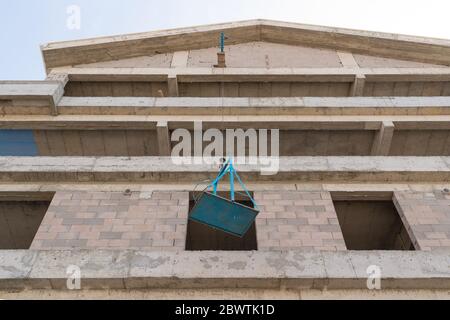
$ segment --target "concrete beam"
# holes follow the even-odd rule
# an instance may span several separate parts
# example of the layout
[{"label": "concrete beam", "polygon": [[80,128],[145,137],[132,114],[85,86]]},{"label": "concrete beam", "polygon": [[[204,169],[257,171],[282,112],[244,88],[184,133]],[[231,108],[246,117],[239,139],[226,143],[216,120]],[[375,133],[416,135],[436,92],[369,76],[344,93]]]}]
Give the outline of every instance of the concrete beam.
[{"label": "concrete beam", "polygon": [[[58,106],[60,114],[110,114],[171,115],[228,115],[232,116],[239,115],[329,115],[433,115],[450,115],[450,97],[342,97],[264,98],[145,98],[129,97],[125,98],[117,97],[63,97]],[[9,114],[15,114],[13,108]]]},{"label": "concrete beam", "polygon": [[159,155],[163,156],[170,156],[171,148],[171,144],[169,132],[168,123],[165,121],[159,121],[156,126],[157,134],[158,145]]},{"label": "concrete beam", "polygon": [[392,141],[395,126],[392,121],[382,121],[380,130],[375,134],[374,141],[372,146],[371,155],[374,156],[388,156],[390,149]]},{"label": "concrete beam", "polygon": [[[292,179],[291,181],[282,182],[250,182],[246,184],[249,190],[262,192],[269,191],[300,191],[309,192],[314,191],[319,192],[324,191],[328,191],[333,195],[333,199],[340,200],[349,200],[353,199],[357,200],[370,199],[379,200],[392,200],[393,191],[420,192],[443,192],[443,189],[448,188],[448,183],[422,183],[418,182],[404,183],[381,182],[355,183],[329,183],[326,181],[315,181],[298,183]],[[127,182],[110,184],[111,183],[88,183],[78,182],[57,184],[44,182],[34,183],[18,183],[12,182],[0,184],[0,199],[6,199],[22,201],[28,197],[42,201],[50,201],[55,192],[59,191],[110,192],[124,192],[127,188],[135,192],[168,191],[190,191],[195,187],[196,181],[181,183],[176,182],[170,183],[163,182],[159,183],[138,182],[134,183]],[[220,191],[228,191],[229,187],[225,184],[218,187]],[[356,195],[354,198],[350,195]]]},{"label": "concrete beam", "polygon": [[[329,183],[325,181],[298,182],[294,180],[289,181],[271,182],[258,181],[246,183],[249,190],[262,192],[269,191],[300,191],[309,192],[314,191],[318,192],[325,191],[329,191],[335,200],[361,200],[365,199],[384,200],[392,200],[393,191],[420,192],[443,192],[444,189],[449,187],[448,183],[444,182],[440,183],[423,183],[419,182],[403,183],[382,182],[354,183]],[[191,191],[196,185],[195,181],[183,183],[173,182],[140,182],[132,183],[128,182],[109,184],[111,183],[85,183],[81,182],[63,183],[48,183],[44,181],[35,183],[20,183],[12,182],[0,184],[0,199],[6,199],[22,201],[28,197],[42,201],[49,201],[54,193],[59,191],[110,192],[124,192],[127,188],[135,192],[168,191]],[[228,191],[230,187],[225,184],[219,186],[221,191]]]},{"label": "concrete beam", "polygon": [[150,116],[144,115],[59,115],[58,117],[29,115],[0,116],[0,126],[5,129],[62,130],[127,130],[131,127],[135,130],[155,130],[158,121],[168,121],[170,130],[180,128],[193,129],[195,121],[202,121],[202,125],[205,130],[212,128],[247,129],[251,128],[256,129],[301,130],[359,130],[379,131],[381,121],[391,121],[395,124],[396,130],[432,130],[436,132],[443,130],[450,130],[450,116],[390,116],[386,115],[382,116],[323,116],[279,115],[268,116],[262,115],[249,115],[236,117],[231,115],[222,116],[196,115],[172,115],[173,112],[168,112],[169,116],[155,115]]},{"label": "concrete beam", "polygon": [[62,82],[53,80],[55,81],[0,81],[0,114],[36,114],[40,115],[45,114],[49,114],[58,115],[57,106],[64,94],[64,86]]},{"label": "concrete beam", "polygon": [[[171,157],[17,157],[0,157],[0,181],[5,183],[16,182],[87,182],[92,183],[99,182],[184,182],[201,181],[215,177],[218,169],[219,159],[216,159],[216,164],[190,164],[194,159],[185,159],[188,163],[175,163]],[[248,182],[281,181],[313,182],[318,181],[357,183],[362,182],[366,183],[373,182],[409,183],[420,182],[430,183],[435,182],[444,183],[450,181],[450,157],[321,157],[280,157],[278,164],[279,170],[274,173],[268,166],[248,165],[236,165],[241,177]],[[275,159],[266,159],[271,160],[275,170],[277,164]]]},{"label": "concrete beam", "polygon": [[179,96],[178,79],[176,75],[170,75],[168,78],[168,93],[169,97],[177,97]]},{"label": "concrete beam", "polygon": [[363,96],[364,94],[364,90],[366,79],[365,75],[359,74],[355,76],[355,79],[351,86],[350,91],[350,96]]},{"label": "concrete beam", "polygon": [[170,74],[177,73],[179,82],[239,82],[258,81],[281,82],[353,82],[356,75],[365,75],[367,80],[372,82],[417,81],[450,81],[450,68],[446,67],[416,68],[361,68],[357,67],[337,68],[225,68],[79,68],[65,67],[52,72],[68,74],[70,81],[164,81]]},{"label": "concrete beam", "polygon": [[13,189],[9,189],[8,191],[0,191],[0,201],[51,201],[55,193],[56,192],[50,191],[33,191],[31,188],[26,191],[21,190],[13,191]]},{"label": "concrete beam", "polygon": [[[260,29],[258,24],[250,21],[230,24],[223,24],[211,26],[201,26],[178,29],[173,29],[168,33],[159,31],[137,34],[123,35],[118,38],[107,37],[95,39],[91,39],[90,43],[83,41],[71,41],[64,43],[53,43],[42,46],[42,52],[47,70],[57,67],[80,64],[99,62],[162,53],[205,48],[217,46],[218,36],[221,32],[225,32],[227,36],[227,44],[235,44],[260,40]],[[70,50],[66,49],[69,44]]]},{"label": "concrete beam", "polygon": [[394,58],[439,64],[450,65],[450,42],[446,40],[355,30],[317,26],[265,20],[251,20],[222,24],[210,25],[135,34],[123,35],[119,37],[105,37],[93,39],[52,43],[42,46],[42,52],[47,69],[64,66],[82,64],[121,59],[153,54],[213,47],[217,45],[217,35],[224,31],[227,36],[227,44],[234,44],[253,41],[265,41],[286,44],[329,48],[358,53],[377,55]]},{"label": "concrete beam", "polygon": [[306,45],[314,47],[321,47],[363,54],[368,54],[392,58],[402,59],[429,63],[450,65],[449,57],[445,57],[445,53],[450,47],[450,41],[403,35],[398,35],[383,33],[378,33],[356,30],[323,27],[321,26],[301,26],[295,23],[274,21],[262,21],[261,36],[262,41],[272,42],[293,45]]},{"label": "concrete beam", "polygon": [[69,79],[69,75],[65,73],[51,73],[47,75],[46,80],[49,81],[59,81],[63,86],[63,87],[68,83]]},{"label": "concrete beam", "polygon": [[59,86],[59,82],[53,81],[0,81],[0,99],[18,99],[16,98],[24,99],[29,98],[27,99],[47,98],[52,97],[57,91]]},{"label": "concrete beam", "polygon": [[209,289],[213,288],[228,289],[244,288],[291,289],[367,289],[367,268],[373,264],[381,268],[381,289],[450,289],[449,257],[447,252],[372,251],[350,252],[307,252],[297,251],[275,252],[205,252],[113,251],[92,250],[78,251],[25,251],[0,251],[0,290],[19,290],[42,289],[67,290],[67,266],[78,265],[81,272],[81,286],[84,290],[107,289]]}]

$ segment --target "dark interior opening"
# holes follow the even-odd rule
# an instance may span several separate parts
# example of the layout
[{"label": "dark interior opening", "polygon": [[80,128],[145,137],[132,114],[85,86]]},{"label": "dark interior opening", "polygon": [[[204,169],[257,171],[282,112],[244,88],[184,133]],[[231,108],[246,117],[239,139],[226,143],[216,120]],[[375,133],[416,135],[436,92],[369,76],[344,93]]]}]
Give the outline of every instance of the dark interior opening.
[{"label": "dark interior opening", "polygon": [[[244,237],[240,238],[235,236],[194,221],[188,220],[186,243],[186,250],[193,251],[211,250],[236,251],[248,251],[257,250],[256,226],[254,222]],[[236,197],[236,202],[252,208],[254,207],[252,202],[246,198],[237,194]],[[189,212],[193,209],[195,202],[193,198],[194,193],[190,193]],[[218,192],[218,195],[229,199],[229,193],[222,192]],[[196,198],[201,194],[195,193]]]},{"label": "dark interior opening", "polygon": [[44,217],[50,204],[50,201],[0,201],[0,250],[29,249],[33,240]]},{"label": "dark interior opening", "polygon": [[[391,198],[387,199],[355,199],[347,200],[340,198],[333,201],[334,205],[347,248],[350,250],[414,250],[414,246]],[[369,194],[368,198],[371,198]]]}]

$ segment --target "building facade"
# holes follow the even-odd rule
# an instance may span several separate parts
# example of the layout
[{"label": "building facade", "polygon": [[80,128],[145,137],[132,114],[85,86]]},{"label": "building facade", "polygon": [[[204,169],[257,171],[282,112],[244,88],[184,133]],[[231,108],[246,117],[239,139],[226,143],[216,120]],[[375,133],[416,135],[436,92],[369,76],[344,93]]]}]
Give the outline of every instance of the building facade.
[{"label": "building facade", "polygon": [[[0,297],[44,297],[241,298],[415,297],[450,298],[450,41],[262,20],[241,22],[48,44],[41,47],[48,79],[42,81],[0,82]],[[277,164],[275,170],[263,173],[261,163],[238,163],[236,167],[261,210],[253,226],[241,239],[188,220],[198,187],[218,175],[218,163],[178,161],[179,131],[194,137],[187,144],[192,155],[203,155],[212,139],[207,130],[218,135],[240,129],[246,144],[218,142],[217,146],[251,155],[253,143]],[[224,52],[218,52],[220,33],[226,34]],[[69,287],[80,277],[80,291]],[[229,189],[226,183],[219,187],[224,196]]]}]

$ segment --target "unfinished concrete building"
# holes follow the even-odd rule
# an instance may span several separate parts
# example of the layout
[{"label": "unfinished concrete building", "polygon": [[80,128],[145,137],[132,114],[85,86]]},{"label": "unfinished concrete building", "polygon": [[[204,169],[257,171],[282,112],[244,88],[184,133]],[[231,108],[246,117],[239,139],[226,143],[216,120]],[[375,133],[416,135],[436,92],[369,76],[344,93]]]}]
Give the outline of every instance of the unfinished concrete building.
[{"label": "unfinished concrete building", "polygon": [[[41,47],[48,79],[42,81],[0,82],[0,297],[35,297],[250,298],[411,297],[450,298],[450,41],[445,40],[259,20],[47,44]],[[256,166],[238,165],[238,170],[261,209],[254,225],[244,238],[232,237],[187,221],[196,183],[216,177],[218,166],[205,164],[177,165],[171,159],[173,130],[181,128],[193,131],[195,121],[202,121],[203,129],[279,129],[280,166],[276,174],[262,175]],[[77,265],[81,272],[81,290],[68,290],[68,267]],[[381,276],[381,291],[368,287],[368,278]],[[224,53],[218,55],[220,33],[226,34]]]}]

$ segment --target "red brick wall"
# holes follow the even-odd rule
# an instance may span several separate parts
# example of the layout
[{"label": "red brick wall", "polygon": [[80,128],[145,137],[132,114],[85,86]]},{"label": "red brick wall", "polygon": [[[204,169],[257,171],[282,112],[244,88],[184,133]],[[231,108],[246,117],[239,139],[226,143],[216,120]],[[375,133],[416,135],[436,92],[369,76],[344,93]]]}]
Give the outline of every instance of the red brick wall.
[{"label": "red brick wall", "polygon": [[416,250],[446,250],[450,249],[450,195],[437,191],[428,193],[420,192],[394,192],[394,203],[413,242]]},{"label": "red brick wall", "polygon": [[134,192],[128,195],[122,193],[100,192],[57,192],[31,245],[31,249],[45,250],[50,249],[87,248],[122,249],[141,249],[184,250],[185,245],[188,211],[188,192],[154,192],[146,193]]},{"label": "red brick wall", "polygon": [[282,191],[278,192],[255,192],[254,195],[256,201],[260,207],[261,211],[257,219],[257,228],[258,250],[290,250],[294,249],[309,250],[335,251],[346,250],[345,244],[341,230],[333,204],[331,199],[331,195],[327,192],[303,192]]}]

